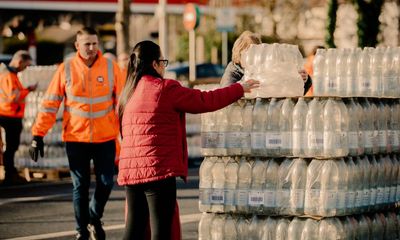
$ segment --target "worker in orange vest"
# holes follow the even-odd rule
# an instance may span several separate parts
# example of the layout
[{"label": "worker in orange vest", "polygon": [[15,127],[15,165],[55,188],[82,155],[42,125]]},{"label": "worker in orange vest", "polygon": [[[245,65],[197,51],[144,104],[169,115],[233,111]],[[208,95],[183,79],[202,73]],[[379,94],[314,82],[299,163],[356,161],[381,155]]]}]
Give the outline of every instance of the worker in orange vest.
[{"label": "worker in orange vest", "polygon": [[26,69],[31,63],[32,59],[28,52],[24,50],[18,50],[13,56],[9,65],[5,65],[4,63],[0,64],[0,126],[4,128],[5,132],[5,137],[6,149],[3,156],[4,160],[5,178],[3,182],[4,185],[12,185],[24,183],[26,182],[25,178],[20,177],[14,165],[14,157],[20,143],[20,135],[23,129],[22,120],[24,116],[25,104],[25,99],[29,92],[36,90],[37,84],[32,85],[24,88],[18,78],[17,73]]},{"label": "worker in orange vest", "polygon": [[[85,27],[77,33],[75,45],[77,52],[76,56],[66,61],[60,65],[48,88],[41,105],[41,109],[32,128],[33,139],[30,150],[31,159],[37,161],[39,153],[43,158],[43,138],[56,121],[56,114],[62,101],[64,101],[62,140],[66,143],[66,149],[73,185],[73,202],[78,233],[75,239],[105,239],[105,233],[101,221],[106,203],[110,195],[113,185],[115,150],[115,143],[119,130],[119,125],[115,109],[118,94],[120,90],[121,73],[117,63],[103,57],[98,48],[98,35],[94,29]],[[94,193],[89,204],[90,172],[91,174],[90,163],[93,159],[94,170],[96,177],[96,185]]]}]

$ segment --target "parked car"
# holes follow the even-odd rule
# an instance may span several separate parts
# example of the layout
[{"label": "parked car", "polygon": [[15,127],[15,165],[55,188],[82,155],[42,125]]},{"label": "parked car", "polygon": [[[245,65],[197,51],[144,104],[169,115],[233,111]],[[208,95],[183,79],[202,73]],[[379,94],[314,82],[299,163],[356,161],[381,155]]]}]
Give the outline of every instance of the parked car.
[{"label": "parked car", "polygon": [[218,64],[206,63],[196,64],[196,77],[194,82],[189,82],[189,64],[183,64],[181,65],[168,67],[167,70],[166,77],[173,78],[184,82],[188,82],[188,85],[206,84],[213,83],[219,83],[225,69],[222,65]]}]

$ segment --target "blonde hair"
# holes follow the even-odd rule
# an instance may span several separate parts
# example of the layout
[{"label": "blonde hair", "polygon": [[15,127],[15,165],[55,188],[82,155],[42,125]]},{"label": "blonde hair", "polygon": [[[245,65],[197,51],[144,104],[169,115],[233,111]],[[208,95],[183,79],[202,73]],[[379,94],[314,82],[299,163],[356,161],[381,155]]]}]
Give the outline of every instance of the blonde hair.
[{"label": "blonde hair", "polygon": [[245,30],[241,35],[240,35],[234,43],[232,50],[232,62],[236,64],[240,64],[241,57],[241,53],[245,50],[252,44],[259,44],[261,43],[261,39],[259,35],[250,31]]}]

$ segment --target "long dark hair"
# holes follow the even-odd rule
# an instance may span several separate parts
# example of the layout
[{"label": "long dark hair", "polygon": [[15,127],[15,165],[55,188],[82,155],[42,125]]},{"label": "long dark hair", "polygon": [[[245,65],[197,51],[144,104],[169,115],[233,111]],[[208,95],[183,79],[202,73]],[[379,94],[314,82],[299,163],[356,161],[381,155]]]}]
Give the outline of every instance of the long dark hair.
[{"label": "long dark hair", "polygon": [[[151,41],[144,41],[137,43],[133,49],[129,59],[127,77],[125,85],[119,98],[118,106],[117,106],[120,124],[120,128],[122,128],[122,120],[125,108],[127,103],[132,95],[137,85],[141,78],[145,75],[150,75],[158,78],[162,78],[153,67],[153,61],[158,61],[161,56],[161,51],[159,46],[155,43]],[[122,131],[121,134],[122,137]]]}]

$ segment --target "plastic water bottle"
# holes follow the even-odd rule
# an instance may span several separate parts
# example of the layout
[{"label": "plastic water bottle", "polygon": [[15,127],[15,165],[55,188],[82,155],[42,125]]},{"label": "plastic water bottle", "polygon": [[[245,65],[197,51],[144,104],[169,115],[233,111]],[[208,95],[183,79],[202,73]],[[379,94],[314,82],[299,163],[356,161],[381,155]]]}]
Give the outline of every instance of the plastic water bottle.
[{"label": "plastic water bottle", "polygon": [[252,155],[255,156],[261,156],[265,155],[266,152],[265,147],[265,142],[266,138],[265,137],[267,117],[268,102],[260,98],[257,98],[253,109],[253,113],[252,117],[253,121],[252,124],[251,143]]},{"label": "plastic water bottle", "polygon": [[279,124],[282,142],[281,146],[280,155],[285,156],[291,156],[292,154],[292,116],[294,107],[294,103],[293,102],[290,98],[285,98],[287,99],[281,100],[281,106],[282,104],[281,110],[281,114],[279,118]]},{"label": "plastic water bottle", "polygon": [[223,213],[224,211],[225,197],[225,164],[222,158],[217,158],[211,170],[213,179],[212,182],[212,188],[213,190],[211,196],[211,211],[215,213]]},{"label": "plastic water bottle", "polygon": [[397,232],[399,228],[398,226],[396,214],[392,212],[386,212],[385,215],[386,220],[386,224],[385,239],[397,239]]},{"label": "plastic water bottle", "polygon": [[253,105],[251,101],[249,100],[250,101],[246,101],[244,106],[242,109],[243,128],[241,134],[242,143],[241,141],[242,155],[246,156],[251,155],[251,141],[252,125],[253,119],[252,121],[253,109]]},{"label": "plastic water bottle", "polygon": [[252,167],[251,180],[251,186],[249,194],[249,200],[250,212],[254,214],[262,214],[264,201],[264,191],[263,193],[266,178],[265,173],[266,175],[266,166],[263,161],[259,158],[256,158],[254,162]]},{"label": "plastic water bottle", "polygon": [[369,155],[368,158],[370,165],[370,174],[371,172],[370,179],[370,204],[369,209],[372,210],[378,210],[378,206],[376,205],[377,201],[378,185],[378,176],[379,166],[374,155]]},{"label": "plastic water bottle", "polygon": [[238,212],[243,213],[249,213],[248,204],[249,188],[250,190],[251,185],[252,171],[252,167],[251,162],[247,161],[245,157],[242,157],[240,163],[239,167],[238,182],[237,204],[237,206]]},{"label": "plastic water bottle", "polygon": [[242,137],[243,125],[242,106],[238,104],[240,102],[236,102],[229,106],[228,117],[229,120],[228,129],[226,133],[226,140],[227,154],[230,156],[241,155],[242,153],[241,149],[242,145]]},{"label": "plastic water bottle", "polygon": [[370,75],[371,80],[371,84],[372,96],[377,97],[381,97],[382,95],[382,63],[384,52],[384,48],[380,47],[376,47],[372,52],[372,54],[370,59],[370,63],[371,77]]},{"label": "plastic water bottle", "polygon": [[325,161],[321,160],[313,159],[309,165],[307,169],[307,177],[305,195],[304,210],[305,214],[310,215],[316,216],[320,215],[319,211],[320,203],[321,179],[321,176],[322,168],[325,162]]},{"label": "plastic water bottle", "polygon": [[297,102],[293,110],[292,119],[292,150],[293,156],[298,157],[304,157],[305,155],[305,149],[307,144],[306,119],[307,114],[308,110],[308,106],[304,99],[305,98],[300,97]]},{"label": "plastic water bottle", "polygon": [[211,225],[214,215],[209,213],[203,213],[199,223],[198,231],[199,233],[199,240],[207,240],[211,239],[211,235],[210,228],[211,230]]},{"label": "plastic water bottle", "polygon": [[336,73],[337,91],[336,96],[346,97],[347,93],[346,73],[348,65],[347,66],[347,61],[348,57],[350,54],[350,49],[337,49],[336,68]]},{"label": "plastic water bottle", "polygon": [[336,99],[336,101],[339,107],[340,111],[340,137],[340,150],[338,153],[339,156],[347,156],[349,153],[349,149],[348,145],[349,145],[348,139],[349,123],[349,117],[347,109],[344,103],[341,99]]},{"label": "plastic water bottle", "polygon": [[338,187],[336,207],[336,214],[337,216],[341,216],[345,215],[346,211],[346,194],[348,190],[348,180],[349,170],[343,158],[336,160],[337,166],[338,166],[339,174],[344,172],[345,177],[339,177],[338,180]]},{"label": "plastic water bottle", "polygon": [[325,86],[324,85],[325,91],[324,95],[327,96],[335,96],[337,95],[338,85],[336,75],[336,64],[337,54],[336,49],[330,48],[329,48],[326,55],[324,68],[325,70],[325,76],[324,80]]},{"label": "plastic water bottle", "polygon": [[393,91],[398,88],[397,87],[398,84],[396,76],[396,72],[395,68],[397,68],[391,63],[394,63],[393,59],[394,57],[394,52],[392,47],[386,47],[384,51],[381,64],[382,66],[382,97],[395,97],[396,93]]},{"label": "plastic water bottle", "polygon": [[360,103],[363,109],[363,112],[364,128],[362,129],[364,138],[364,153],[367,154],[373,154],[373,149],[375,138],[374,133],[375,129],[374,122],[374,114],[371,110],[371,105],[369,101],[365,97]]},{"label": "plastic water bottle", "polygon": [[213,156],[217,143],[218,135],[216,125],[215,112],[211,112],[207,113],[203,113],[201,116],[202,123],[201,128],[202,150],[201,150],[203,155],[206,156]]},{"label": "plastic water bottle", "polygon": [[224,232],[224,238],[222,239],[229,240],[236,240],[237,238],[238,233],[237,232],[236,224],[234,220],[230,215],[226,215],[225,221]]},{"label": "plastic water bottle", "polygon": [[356,212],[355,209],[355,197],[357,189],[356,188],[356,184],[360,184],[356,182],[358,180],[356,177],[357,172],[355,164],[352,157],[349,157],[345,159],[345,160],[347,167],[347,184],[348,182],[347,190],[345,198],[345,204],[346,208],[345,213],[348,214],[352,214]]},{"label": "plastic water bottle", "polygon": [[363,209],[363,203],[364,185],[363,181],[364,177],[364,174],[362,166],[360,163],[361,159],[360,157],[355,157],[353,158],[355,166],[354,171],[354,187],[355,191],[354,206],[354,213],[361,213]]},{"label": "plastic water bottle", "polygon": [[348,118],[349,120],[348,142],[349,154],[351,156],[357,156],[360,154],[359,145],[360,145],[359,140],[360,131],[359,128],[360,114],[359,110],[356,105],[353,98],[344,101],[348,110],[348,116],[352,116]]},{"label": "plastic water bottle", "polygon": [[383,208],[385,201],[384,203],[385,189],[385,179],[386,181],[385,172],[385,168],[383,160],[381,156],[379,156],[377,160],[378,165],[378,169],[377,188],[376,209],[378,210]]},{"label": "plastic water bottle", "polygon": [[337,103],[333,98],[329,98],[325,106],[324,111],[324,128],[323,143],[324,141],[323,148],[323,156],[328,157],[339,157],[341,153],[341,145],[340,141],[341,137],[341,117],[342,117],[339,105]]},{"label": "plastic water bottle", "polygon": [[324,128],[323,107],[322,103],[318,98],[314,98],[308,105],[308,111],[306,117],[306,124],[307,142],[307,146],[305,149],[305,155],[308,157],[312,157],[323,156],[324,136]]},{"label": "plastic water bottle", "polygon": [[392,155],[391,157],[392,165],[392,169],[391,167],[392,174],[390,182],[390,198],[389,202],[390,204],[394,204],[396,201],[397,180],[398,179],[399,169],[397,165],[398,163],[397,157],[396,155]]},{"label": "plastic water bottle", "polygon": [[267,112],[267,117],[268,121],[266,123],[266,146],[267,156],[280,156],[280,152],[282,147],[282,138],[279,126],[281,109],[282,103],[275,98],[272,98]]},{"label": "plastic water bottle", "polygon": [[276,232],[276,240],[287,240],[288,238],[288,230],[290,222],[287,218],[280,218],[277,223]]},{"label": "plastic water bottle", "polygon": [[360,163],[363,173],[363,178],[362,182],[363,188],[363,212],[367,212],[369,209],[369,205],[371,201],[371,182],[370,184],[371,176],[371,165],[369,161],[367,156],[365,156],[361,159]]},{"label": "plastic water bottle", "polygon": [[303,240],[319,240],[318,235],[319,237],[319,222],[311,218],[307,218],[304,224],[300,239]]},{"label": "plastic water bottle", "polygon": [[[364,130],[366,129],[365,122],[365,118],[364,111],[362,106],[359,102],[358,99],[354,99],[354,103],[355,102],[358,114],[359,130],[359,136],[358,140],[359,144],[359,155],[363,155],[365,151],[365,142]],[[350,114],[349,117],[350,119]]]},{"label": "plastic water bottle", "polygon": [[230,157],[226,164],[225,169],[225,212],[230,212],[234,213],[237,211],[236,207],[236,203],[237,195],[236,197],[238,183],[238,179],[239,165],[238,160],[233,158],[234,157]]},{"label": "plastic water bottle", "polygon": [[200,167],[199,172],[200,179],[199,180],[199,210],[202,212],[207,212],[211,211],[211,200],[212,186],[213,180],[212,171],[211,171],[215,162],[217,158],[215,157],[205,157]]},{"label": "plastic water bottle", "polygon": [[214,152],[215,155],[220,156],[227,156],[226,133],[227,135],[229,125],[228,120],[229,107],[218,110],[215,114],[216,124],[216,125],[218,137],[217,136],[217,141],[216,148]]},{"label": "plastic water bottle", "polygon": [[384,167],[384,173],[385,171],[384,178],[384,182],[385,186],[384,189],[385,189],[384,193],[383,202],[384,206],[382,206],[386,209],[390,203],[390,194],[392,178],[392,171],[393,167],[392,162],[389,156],[387,155],[383,156],[382,155],[382,159]]},{"label": "plastic water bottle", "polygon": [[334,240],[341,239],[345,239],[343,226],[338,218],[327,218],[320,221],[319,230],[319,239]]},{"label": "plastic water bottle", "polygon": [[322,96],[324,92],[324,80],[325,70],[324,66],[325,64],[326,50],[324,49],[317,49],[317,51],[315,57],[313,61],[313,86],[314,96]]},{"label": "plastic water bottle", "polygon": [[384,239],[385,228],[384,223],[384,216],[382,219],[382,215],[378,213],[376,213],[373,215],[372,222],[372,227],[371,231],[372,235],[372,239]]},{"label": "plastic water bottle", "polygon": [[244,215],[239,215],[239,218],[237,222],[237,226],[238,240],[247,240],[249,235],[249,227],[250,223],[249,222]]},{"label": "plastic water bottle", "polygon": [[384,154],[388,152],[390,148],[388,142],[388,132],[389,126],[388,126],[390,114],[390,110],[386,104],[384,104],[382,100],[378,102],[377,103],[377,107],[378,113],[377,117],[378,123],[378,141],[379,153]]},{"label": "plastic water bottle", "polygon": [[278,178],[279,165],[276,159],[267,159],[265,162],[266,169],[265,180],[264,195],[265,193],[264,200],[264,204],[263,213],[266,215],[275,215],[278,213],[277,208],[277,204],[276,200],[277,196]]},{"label": "plastic water bottle", "polygon": [[342,219],[342,223],[344,231],[344,235],[347,237],[343,239],[356,239],[358,224],[357,220],[355,220],[353,216],[346,216],[346,217]]},{"label": "plastic water bottle", "polygon": [[361,52],[361,48],[354,48],[350,50],[350,52],[347,57],[346,64],[347,64],[346,71],[346,81],[347,85],[346,90],[346,95],[350,97],[353,97],[357,95],[357,67],[353,67],[358,65]]},{"label": "plastic water bottle", "polygon": [[373,134],[373,142],[372,153],[374,154],[378,154],[379,152],[379,120],[378,122],[379,116],[378,106],[375,100],[373,99],[371,99],[370,104],[371,107],[370,110],[372,114],[373,118],[373,125],[374,129]]},{"label": "plastic water bottle", "polygon": [[261,231],[260,231],[262,228],[262,222],[257,215],[253,215],[253,216],[250,223],[249,228],[249,232],[248,239],[251,240],[256,240],[261,239]]},{"label": "plastic water bottle", "polygon": [[400,201],[400,160],[398,155],[395,155],[397,156],[393,159],[397,160],[395,165],[398,171],[397,179],[396,184],[397,184],[396,191],[396,202]]},{"label": "plastic water bottle", "polygon": [[399,152],[399,146],[400,148],[399,140],[400,134],[399,136],[400,130],[400,121],[399,117],[400,115],[400,106],[397,101],[390,104],[390,115],[388,137],[389,144],[391,147],[391,152],[395,152],[395,153]]},{"label": "plastic water bottle", "polygon": [[336,215],[336,205],[338,196],[339,172],[339,168],[335,160],[327,160],[324,164],[321,171],[321,181],[320,204],[320,215],[328,217]]},{"label": "plastic water bottle", "polygon": [[265,224],[263,224],[262,229],[262,234],[261,239],[264,240],[275,240],[276,238],[276,232],[277,220],[271,217],[269,217],[265,220]]},{"label": "plastic water bottle", "polygon": [[371,52],[374,49],[366,46],[362,51],[360,55],[360,59],[358,63],[358,89],[358,96],[365,96],[363,97],[371,96],[372,93],[370,76],[371,76],[370,64]]},{"label": "plastic water bottle", "polygon": [[303,231],[303,228],[305,224],[305,220],[301,218],[295,217],[294,217],[292,221],[290,223],[288,229],[288,240],[301,240],[301,235]]},{"label": "plastic water bottle", "polygon": [[225,217],[225,215],[217,214],[213,218],[210,230],[211,236],[211,240],[219,240],[224,239]]},{"label": "plastic water bottle", "polygon": [[357,233],[356,239],[372,239],[370,235],[369,225],[370,227],[371,223],[371,220],[367,217],[369,216],[364,215],[360,215],[356,218],[358,219],[359,227]]}]

